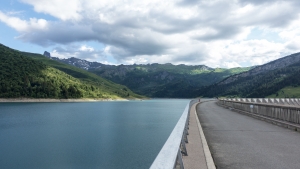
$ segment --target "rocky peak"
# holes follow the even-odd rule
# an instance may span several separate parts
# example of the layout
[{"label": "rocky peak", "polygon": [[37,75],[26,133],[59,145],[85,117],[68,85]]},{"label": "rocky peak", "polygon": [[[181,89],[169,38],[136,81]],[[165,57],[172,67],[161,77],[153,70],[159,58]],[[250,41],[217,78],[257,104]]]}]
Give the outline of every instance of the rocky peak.
[{"label": "rocky peak", "polygon": [[90,61],[80,59],[73,57],[65,59],[55,58],[57,57],[51,57],[51,59],[55,60],[71,65],[78,67],[82,69],[89,70],[93,69],[97,69],[104,65],[104,64],[96,62],[88,62]]},{"label": "rocky peak", "polygon": [[45,50],[43,55],[46,57],[51,58],[51,54],[48,52],[46,51]]}]

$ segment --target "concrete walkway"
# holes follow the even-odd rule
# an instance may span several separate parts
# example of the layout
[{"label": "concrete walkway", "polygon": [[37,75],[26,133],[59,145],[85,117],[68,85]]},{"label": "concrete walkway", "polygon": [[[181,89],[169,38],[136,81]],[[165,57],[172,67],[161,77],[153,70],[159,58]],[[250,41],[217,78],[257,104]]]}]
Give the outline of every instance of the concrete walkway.
[{"label": "concrete walkway", "polygon": [[[191,107],[190,111],[189,128],[188,132],[189,132],[188,138],[188,142],[186,145],[188,156],[183,156],[183,160],[184,166],[187,169],[210,169],[214,167],[213,161],[209,158],[210,154],[202,129],[197,116],[196,113],[196,108],[195,108],[197,104],[195,104]],[[209,153],[208,155],[206,154]]]},{"label": "concrete walkway", "polygon": [[206,102],[197,107],[197,110],[204,132],[213,154],[215,162],[218,168],[227,169],[293,169],[300,168],[300,133],[289,129],[277,126],[233,111],[217,106],[215,102]]}]

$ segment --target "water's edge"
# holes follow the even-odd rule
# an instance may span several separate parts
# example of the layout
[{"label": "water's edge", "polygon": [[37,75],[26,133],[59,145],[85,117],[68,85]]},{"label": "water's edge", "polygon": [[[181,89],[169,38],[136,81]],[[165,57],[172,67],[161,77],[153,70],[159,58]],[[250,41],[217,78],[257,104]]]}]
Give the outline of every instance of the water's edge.
[{"label": "water's edge", "polygon": [[93,98],[75,99],[60,99],[42,98],[0,98],[0,102],[33,102],[92,102],[109,101],[121,101],[138,100],[142,100],[140,99],[120,99],[101,99]]}]

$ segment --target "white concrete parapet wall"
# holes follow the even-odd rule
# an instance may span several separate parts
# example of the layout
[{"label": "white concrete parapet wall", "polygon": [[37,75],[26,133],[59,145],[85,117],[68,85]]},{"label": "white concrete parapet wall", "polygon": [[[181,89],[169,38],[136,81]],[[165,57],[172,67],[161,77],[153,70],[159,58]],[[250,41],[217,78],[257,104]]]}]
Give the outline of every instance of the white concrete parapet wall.
[{"label": "white concrete parapet wall", "polygon": [[290,98],[289,101],[290,105],[294,105],[297,106],[299,104],[296,103],[294,98]]},{"label": "white concrete parapet wall", "polygon": [[300,105],[300,101],[297,97],[295,100],[295,103],[298,105]]},{"label": "white concrete parapet wall", "polygon": [[290,99],[289,98],[285,98],[284,101],[285,101],[285,105],[290,105]]},{"label": "white concrete parapet wall", "polygon": [[235,101],[239,102],[256,103],[261,103],[270,104],[287,105],[300,106],[300,99],[298,98],[225,98],[220,100]]},{"label": "white concrete parapet wall", "polygon": [[[275,102],[281,103],[282,104],[266,103],[259,103],[239,102],[232,101],[220,100],[221,104],[237,109],[256,114],[262,115],[268,117],[285,121],[293,123],[300,124],[300,106],[298,105],[289,105],[290,101],[293,101],[290,99],[274,99]],[[299,102],[299,99],[295,99],[298,100]]]},{"label": "white concrete parapet wall", "polygon": [[269,98],[270,102],[271,103],[275,103],[275,99],[273,98]]},{"label": "white concrete parapet wall", "polygon": [[280,99],[276,98],[275,100],[274,98],[274,103],[276,104],[280,104]]},{"label": "white concrete parapet wall", "polygon": [[283,104],[284,106],[285,103],[285,99],[284,98],[280,98],[279,100],[279,104]]},{"label": "white concrete parapet wall", "polygon": [[173,169],[176,165],[178,158],[180,161],[181,165],[183,165],[182,162],[180,146],[181,147],[182,140],[184,136],[183,136],[187,121],[188,121],[190,104],[188,104],[172,132],[162,148],[154,161],[151,166],[150,169]]},{"label": "white concrete parapet wall", "polygon": [[[169,137],[162,148],[159,153],[150,167],[150,169],[172,169],[180,167],[180,168],[184,168],[184,165],[182,159],[182,154],[188,155],[188,152],[183,152],[186,151],[185,144],[187,140],[187,136],[188,132],[187,132],[189,121],[189,115],[191,106],[196,103],[200,101],[200,99],[194,99],[196,100],[191,100],[189,104],[186,107],[184,111],[173,130]],[[230,99],[223,99],[229,102],[233,101]],[[206,99],[206,101],[212,100],[210,99]],[[178,167],[177,164],[181,164]]]}]

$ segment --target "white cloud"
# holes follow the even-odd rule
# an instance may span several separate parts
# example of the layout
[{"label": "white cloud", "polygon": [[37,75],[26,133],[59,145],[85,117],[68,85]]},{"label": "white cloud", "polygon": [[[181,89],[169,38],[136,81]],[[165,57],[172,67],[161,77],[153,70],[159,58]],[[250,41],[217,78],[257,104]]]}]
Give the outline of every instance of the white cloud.
[{"label": "white cloud", "polygon": [[92,52],[95,50],[93,49],[95,48],[84,45],[82,45],[79,49],[81,51],[85,51]]},{"label": "white cloud", "polygon": [[63,59],[63,58],[67,58],[74,57],[84,59],[90,61],[97,61],[103,63],[110,63],[107,59],[109,55],[105,50],[96,50],[92,47],[85,44],[83,45],[71,45],[56,47],[50,52],[52,57],[57,57]]},{"label": "white cloud", "polygon": [[240,65],[236,62],[224,62],[223,64],[225,68],[232,68],[237,67],[241,67],[241,65]]},{"label": "white cloud", "polygon": [[51,50],[51,57],[57,57],[61,59],[72,57],[75,57],[75,55],[72,55],[68,53],[62,53],[58,52],[55,48],[52,52]]},{"label": "white cloud", "polygon": [[35,11],[37,12],[49,14],[60,19],[64,21],[67,20],[79,20],[82,18],[80,14],[81,10],[82,11],[81,7],[81,3],[85,1],[73,0],[69,0],[65,1],[61,0],[20,0],[23,2],[29,4],[33,6]]},{"label": "white cloud", "polygon": [[8,15],[0,11],[0,20],[5,23],[9,26],[17,30],[17,31],[24,32],[28,32],[36,30],[43,30],[47,29],[48,23],[45,19],[30,18],[28,21],[20,19],[20,18]]},{"label": "white cloud", "polygon": [[[283,1],[279,0],[219,0],[207,1],[185,0],[142,0],[88,0],[71,0],[67,1],[55,0],[20,0],[25,3],[33,6],[35,12],[53,16],[59,19],[52,21],[47,21],[34,16],[28,19],[23,19],[0,11],[0,20],[20,32],[19,39],[44,46],[55,46],[64,45],[61,49],[55,48],[55,56],[78,57],[104,62],[107,56],[113,57],[117,63],[165,63],[170,62],[174,64],[203,64],[214,67],[250,66],[267,62],[299,50],[300,39],[299,4],[292,0]],[[249,39],[249,35],[253,29],[257,29],[277,34],[281,41],[263,38]],[[84,44],[89,41],[98,42],[105,45],[99,49]]]}]

